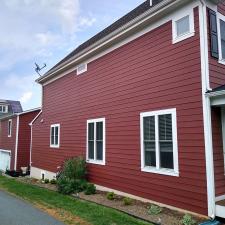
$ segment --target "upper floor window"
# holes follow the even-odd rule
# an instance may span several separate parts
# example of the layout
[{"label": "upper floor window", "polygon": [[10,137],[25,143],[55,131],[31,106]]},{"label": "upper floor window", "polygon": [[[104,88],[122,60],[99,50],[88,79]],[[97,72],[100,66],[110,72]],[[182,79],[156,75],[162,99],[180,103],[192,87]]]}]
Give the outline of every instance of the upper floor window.
[{"label": "upper floor window", "polygon": [[50,136],[50,147],[55,148],[59,148],[60,144],[60,124],[53,124],[55,125],[51,125]]},{"label": "upper floor window", "polygon": [[0,105],[0,113],[8,113],[8,106]]},{"label": "upper floor window", "polygon": [[173,40],[173,44],[174,44],[181,41],[193,36],[194,36],[195,31],[194,30],[194,16],[193,9],[189,10],[191,11],[180,11],[176,17],[174,18],[173,19],[172,24]]},{"label": "upper floor window", "polygon": [[104,165],[105,163],[105,118],[100,118],[102,119],[98,119],[88,120],[87,123],[87,162],[91,163]]},{"label": "upper floor window", "polygon": [[170,109],[168,110],[157,111],[153,112],[141,113],[140,117],[141,121],[141,146],[142,158],[141,156],[142,171],[162,174],[169,175],[178,176],[178,155],[177,138],[176,115],[176,109]]},{"label": "upper floor window", "polygon": [[8,120],[8,137],[11,137],[12,135],[12,120]]},{"label": "upper floor window", "polygon": [[219,24],[218,25],[218,32],[219,44],[218,42],[219,48],[219,58],[220,62],[225,64],[225,16],[224,16],[221,14],[219,14],[218,19]]},{"label": "upper floor window", "polygon": [[77,75],[79,75],[87,71],[87,63],[83,63],[83,64],[78,65],[77,70]]}]

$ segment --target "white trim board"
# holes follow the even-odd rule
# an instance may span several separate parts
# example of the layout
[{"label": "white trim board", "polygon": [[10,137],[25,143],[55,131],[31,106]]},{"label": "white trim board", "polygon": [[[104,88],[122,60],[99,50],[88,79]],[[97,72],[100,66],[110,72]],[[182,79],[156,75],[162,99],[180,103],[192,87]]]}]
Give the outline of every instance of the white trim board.
[{"label": "white trim board", "polygon": [[216,205],[216,216],[217,216],[221,218],[225,218],[225,206]]},{"label": "white trim board", "polygon": [[19,127],[20,119],[18,114],[17,118],[16,129],[16,136],[15,151],[14,165],[14,169],[16,172],[17,168],[17,162],[18,148],[18,144],[19,138],[18,140],[19,134]]},{"label": "white trim board", "polygon": [[222,196],[218,196],[215,198],[216,202],[218,202],[224,200],[225,200],[225,195],[220,195]]}]

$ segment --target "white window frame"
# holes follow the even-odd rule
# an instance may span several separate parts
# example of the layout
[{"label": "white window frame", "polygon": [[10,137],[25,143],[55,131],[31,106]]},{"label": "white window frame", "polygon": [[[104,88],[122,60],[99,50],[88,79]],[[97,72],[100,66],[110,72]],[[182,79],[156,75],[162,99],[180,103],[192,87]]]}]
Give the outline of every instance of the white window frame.
[{"label": "white window frame", "polygon": [[[78,65],[76,69],[77,71],[77,75],[79,75],[87,71],[87,63],[83,63],[79,65]],[[84,69],[80,70],[79,71],[79,67],[82,67],[80,66],[84,66]]]},{"label": "white window frame", "polygon": [[6,105],[0,105],[1,108],[2,106],[2,111],[1,109],[0,113],[8,113],[8,106]]},{"label": "white window frame", "polygon": [[[106,134],[105,119],[106,118],[99,118],[97,119],[93,119],[87,120],[87,124],[86,139],[86,162],[88,163],[100,165],[105,165],[106,163],[105,159],[106,155],[105,150],[106,152],[106,137],[105,139]],[[96,157],[96,123],[98,122],[103,122],[103,160],[97,160]],[[94,123],[94,158],[96,159],[89,159],[88,154],[89,156],[88,141],[88,124],[90,123]]]},{"label": "white window frame", "polygon": [[[53,148],[59,148],[60,146],[60,124],[54,124],[50,126],[50,147]],[[52,136],[51,133],[52,135],[51,131],[52,133],[52,128],[55,128],[58,127],[58,144],[56,145],[57,144],[52,144],[51,140]],[[54,137],[54,141],[55,143],[55,139]]]},{"label": "white window frame", "polygon": [[223,148],[223,153],[224,159],[223,157],[224,161],[224,176],[225,174],[225,107],[222,107],[221,110],[221,116],[222,130],[222,134]]},{"label": "white window frame", "polygon": [[[174,18],[172,20],[172,43],[175,44],[186,39],[194,36],[195,34],[194,16],[194,9],[192,8],[190,9],[184,9],[178,12]],[[190,31],[182,35],[178,36],[177,35],[177,21],[189,15]]]},{"label": "white window frame", "polygon": [[[12,119],[11,119],[9,120],[8,121],[8,130],[7,128],[8,137],[12,137]],[[10,123],[10,128],[9,126]]]},{"label": "white window frame", "polygon": [[[175,176],[179,176],[178,152],[177,129],[177,117],[176,108],[172,108],[174,109],[169,109],[157,111],[145,112],[140,114],[140,120],[141,148],[141,171],[146,172],[155,173],[165,175]],[[172,123],[173,143],[173,151],[174,169],[172,169],[160,168],[160,159],[159,140],[159,134],[158,119],[159,115],[164,115],[167,114],[171,114],[172,116]],[[145,161],[144,140],[144,133],[143,129],[144,125],[144,117],[155,116],[155,125],[156,145],[156,167],[146,166],[145,165]]]},{"label": "white window frame", "polygon": [[221,37],[220,22],[220,20],[223,20],[225,23],[225,16],[219,13],[217,15],[217,22],[218,38],[218,42],[219,54],[219,58],[218,62],[224,65],[225,65],[225,58],[224,60],[222,56],[222,52]]}]

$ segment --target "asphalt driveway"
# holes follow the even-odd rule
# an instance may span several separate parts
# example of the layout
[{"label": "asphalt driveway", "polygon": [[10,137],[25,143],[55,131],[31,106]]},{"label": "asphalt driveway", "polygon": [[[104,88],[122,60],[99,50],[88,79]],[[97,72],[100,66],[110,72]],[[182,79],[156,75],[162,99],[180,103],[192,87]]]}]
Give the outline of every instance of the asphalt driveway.
[{"label": "asphalt driveway", "polygon": [[16,198],[4,192],[0,191],[0,225],[65,225],[61,222],[57,221],[57,220],[34,207],[30,204]]}]

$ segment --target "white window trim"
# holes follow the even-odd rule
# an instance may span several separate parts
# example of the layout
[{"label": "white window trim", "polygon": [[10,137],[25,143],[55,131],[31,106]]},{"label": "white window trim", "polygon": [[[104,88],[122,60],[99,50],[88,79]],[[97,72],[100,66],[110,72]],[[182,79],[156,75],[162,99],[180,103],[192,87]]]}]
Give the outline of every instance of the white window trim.
[{"label": "white window trim", "polygon": [[[105,123],[105,118],[97,118],[99,119],[95,119],[87,120],[87,124],[86,139],[86,162],[88,163],[100,165],[105,165],[106,163],[105,159],[106,153],[105,154],[106,144],[106,140],[105,136],[106,132]],[[88,124],[90,123],[94,123],[94,154],[96,159],[96,140],[95,142],[96,138],[96,123],[98,122],[103,122],[103,160],[93,160],[88,158],[88,152],[89,154],[88,149]]]},{"label": "white window trim", "polygon": [[[8,121],[8,125],[7,129],[8,137],[12,137],[12,119],[11,119],[9,120]],[[10,123],[10,130],[9,129],[9,121]],[[9,134],[9,130],[10,132]]]},{"label": "white window trim", "polygon": [[218,38],[218,42],[219,54],[219,58],[218,62],[221,64],[225,65],[225,59],[222,58],[222,52],[221,39],[221,35],[220,24],[220,20],[223,20],[225,23],[225,16],[219,13],[217,15],[217,22]]},{"label": "white window trim", "polygon": [[224,167],[224,176],[225,174],[225,137],[224,139],[225,135],[225,107],[222,107],[221,110],[221,117],[222,129],[222,133],[223,147],[223,153]]},{"label": "white window trim", "polygon": [[[178,154],[178,150],[177,131],[177,126],[176,109],[174,108],[172,109],[171,109],[156,111],[141,113],[140,116],[140,129],[141,139],[140,137],[141,143],[141,171],[146,172],[155,173],[165,175],[175,176],[179,176]],[[173,142],[173,153],[174,165],[174,169],[170,169],[160,168],[159,165],[160,164],[159,159],[159,146],[157,141],[156,143],[156,167],[145,166],[145,161],[144,148],[143,139],[144,135],[143,126],[144,117],[155,116],[156,120],[155,122],[156,126],[156,140],[157,140],[158,130],[157,126],[158,127],[157,123],[158,119],[157,119],[159,115],[164,115],[167,114],[171,114],[172,116],[172,122]]]},{"label": "white window trim", "polygon": [[[2,111],[1,109],[0,113],[8,113],[8,106],[6,105],[0,105],[2,107]],[[6,110],[3,110],[4,109]]]},{"label": "white window trim", "polygon": [[[60,146],[60,124],[54,124],[50,126],[50,147],[53,148],[59,148]],[[58,127],[58,145],[52,144],[51,143],[51,131],[53,127],[56,128],[54,127]]]},{"label": "white window trim", "polygon": [[[178,13],[172,20],[172,43],[175,44],[186,39],[194,36],[195,34],[194,17],[194,13],[193,8],[189,9],[184,9],[178,12]],[[189,32],[184,34],[185,35],[177,36],[177,27],[176,22],[181,19],[187,16],[188,16],[189,16],[190,27],[190,31]]]},{"label": "white window trim", "polygon": [[[76,69],[77,71],[77,75],[79,75],[87,71],[87,63],[81,63],[83,64],[79,64]],[[85,66],[86,67],[82,70],[77,69],[81,66]]]}]

